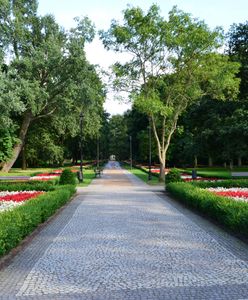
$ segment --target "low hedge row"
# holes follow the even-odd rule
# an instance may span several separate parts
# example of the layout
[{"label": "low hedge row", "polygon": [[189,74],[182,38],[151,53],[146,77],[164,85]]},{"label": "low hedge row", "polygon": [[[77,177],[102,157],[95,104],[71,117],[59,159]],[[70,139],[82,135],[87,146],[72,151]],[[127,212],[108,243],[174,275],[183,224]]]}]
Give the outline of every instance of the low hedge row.
[{"label": "low hedge row", "polygon": [[10,211],[5,211],[0,214],[0,256],[5,254],[15,247],[41,223],[47,220],[50,216],[54,214],[56,210],[65,204],[71,197],[75,192],[75,186],[71,185],[63,186],[57,188],[53,191],[49,191],[46,193],[26,202],[22,205]]},{"label": "low hedge row", "polygon": [[33,191],[31,190],[44,191],[50,191],[55,190],[56,187],[55,186],[52,182],[46,181],[47,182],[41,181],[32,181],[28,182],[14,182],[16,183],[10,182],[5,182],[7,183],[1,182],[0,185],[0,191],[23,191],[28,190]]},{"label": "low hedge row", "polygon": [[209,182],[191,181],[190,184],[197,186],[201,188],[218,187],[223,187],[227,188],[232,187],[243,187],[248,188],[248,179],[233,179],[235,180],[228,179],[230,180],[215,181]]},{"label": "low hedge row", "polygon": [[[206,190],[202,189],[195,185],[187,183],[170,183],[166,186],[166,190],[182,202],[191,207],[197,210],[215,220],[237,234],[240,234],[244,237],[248,238],[248,203],[243,202],[239,201],[235,201],[231,199],[226,197],[218,196]],[[203,186],[203,183],[200,184]]]}]

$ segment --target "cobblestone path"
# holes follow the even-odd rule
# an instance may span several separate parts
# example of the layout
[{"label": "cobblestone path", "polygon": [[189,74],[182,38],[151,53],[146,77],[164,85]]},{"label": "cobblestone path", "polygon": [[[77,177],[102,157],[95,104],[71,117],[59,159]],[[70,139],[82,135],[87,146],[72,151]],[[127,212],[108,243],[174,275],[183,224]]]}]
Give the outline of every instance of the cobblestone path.
[{"label": "cobblestone path", "polygon": [[120,170],[113,163],[104,173],[102,179],[97,179],[87,188],[83,188],[75,199],[24,248],[0,274],[0,299],[88,299],[103,300],[114,299],[119,300],[178,299],[212,299],[216,300],[227,299],[248,299],[248,247],[204,220],[176,204],[153,188],[149,187],[124,170]]}]

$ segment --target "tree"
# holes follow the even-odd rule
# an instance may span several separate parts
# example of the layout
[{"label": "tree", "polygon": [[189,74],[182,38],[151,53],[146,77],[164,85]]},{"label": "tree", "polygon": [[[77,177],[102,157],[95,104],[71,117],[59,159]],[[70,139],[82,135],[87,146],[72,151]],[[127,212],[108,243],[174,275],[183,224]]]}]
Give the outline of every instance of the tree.
[{"label": "tree", "polygon": [[124,119],[124,116],[120,115],[113,115],[109,121],[109,134],[110,138],[109,143],[109,150],[111,155],[116,155],[116,159],[121,160],[127,159],[129,156],[129,142],[126,123]]},{"label": "tree", "polygon": [[228,38],[228,48],[227,52],[231,59],[231,60],[236,61],[241,63],[241,65],[240,70],[238,75],[241,80],[240,86],[240,90],[239,99],[246,100],[248,101],[248,22],[245,23],[235,24],[234,23],[231,27],[227,36]]},{"label": "tree", "polygon": [[160,180],[164,180],[164,172],[167,151],[179,117],[191,103],[198,100],[206,94],[218,99],[234,98],[238,91],[239,80],[235,78],[239,65],[229,61],[227,56],[218,53],[218,49],[223,45],[223,36],[219,27],[212,32],[204,22],[193,19],[190,15],[179,10],[175,7],[170,11],[168,22],[160,16],[158,6],[152,5],[146,14],[139,8],[127,8],[124,12],[124,24],[120,25],[117,21],[113,21],[108,32],[99,32],[105,48],[130,54],[130,60],[124,64],[116,63],[113,67],[115,77],[114,86],[118,89],[131,91],[131,97],[138,108],[149,116],[157,143],[157,147],[160,164]]},{"label": "tree", "polygon": [[[93,132],[99,131],[100,125],[100,120],[97,113],[102,108],[103,100],[105,96],[103,86],[93,66],[88,63],[85,56],[84,47],[86,41],[92,41],[94,34],[94,29],[88,18],[77,19],[77,26],[68,32],[59,27],[53,16],[48,15],[43,17],[37,16],[37,1],[31,0],[23,0],[21,1],[3,1],[4,8],[0,16],[0,21],[5,27],[0,38],[0,45],[4,45],[3,50],[5,60],[9,60],[7,74],[14,74],[15,89],[9,88],[9,91],[13,93],[22,110],[18,117],[19,133],[17,142],[13,148],[11,158],[3,166],[3,171],[9,171],[22,150],[30,126],[42,118],[55,118],[59,124],[65,127],[65,119],[68,119],[70,129],[75,136],[78,126],[78,116],[81,109],[84,113],[86,130]],[[90,125],[94,119],[94,126]]]}]

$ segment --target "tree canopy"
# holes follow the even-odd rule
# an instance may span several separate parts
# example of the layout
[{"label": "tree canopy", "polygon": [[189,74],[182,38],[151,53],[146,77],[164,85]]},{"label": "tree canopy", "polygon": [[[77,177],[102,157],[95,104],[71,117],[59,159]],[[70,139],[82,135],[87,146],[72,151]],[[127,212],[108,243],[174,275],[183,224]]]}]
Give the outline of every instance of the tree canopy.
[{"label": "tree canopy", "polygon": [[[92,40],[95,32],[94,27],[88,18],[76,19],[77,25],[69,31],[66,31],[57,24],[53,16],[49,15],[43,16],[37,16],[37,1],[32,0],[12,1],[1,1],[0,25],[1,34],[0,38],[2,65],[2,71],[0,75],[0,88],[3,92],[0,96],[0,104],[3,108],[4,113],[2,125],[6,127],[6,122],[14,124],[19,130],[18,139],[12,149],[10,160],[4,163],[3,170],[8,171],[16,160],[25,142],[28,130],[41,119],[53,119],[53,124],[61,135],[68,131],[74,137],[78,131],[78,120],[79,112],[83,110],[85,123],[85,131],[93,135],[97,133],[100,127],[100,116],[105,95],[104,87],[94,67],[87,61],[84,50],[85,43]],[[94,119],[94,127],[92,121]]]},{"label": "tree canopy", "polygon": [[239,81],[235,76],[239,67],[238,63],[229,61],[228,56],[219,53],[219,49],[223,46],[224,37],[220,28],[211,31],[204,22],[193,18],[188,14],[174,7],[169,13],[168,22],[160,14],[158,6],[152,5],[146,14],[141,8],[129,7],[123,12],[123,25],[113,20],[108,31],[99,33],[106,48],[119,52],[127,52],[130,58],[124,65],[118,62],[112,67],[115,75],[114,85],[117,90],[129,90],[136,107],[147,114],[150,118],[157,143],[158,156],[160,161],[160,178],[163,179],[167,151],[179,117],[191,103],[200,99],[204,96],[208,95],[216,99],[224,100],[229,98],[234,99],[238,93]]}]

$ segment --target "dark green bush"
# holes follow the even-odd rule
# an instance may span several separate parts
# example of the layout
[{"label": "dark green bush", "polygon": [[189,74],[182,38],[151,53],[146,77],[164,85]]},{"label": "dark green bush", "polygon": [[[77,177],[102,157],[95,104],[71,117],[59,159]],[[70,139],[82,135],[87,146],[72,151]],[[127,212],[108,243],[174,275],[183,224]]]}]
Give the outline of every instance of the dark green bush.
[{"label": "dark green bush", "polygon": [[64,169],[60,177],[59,184],[62,185],[70,184],[75,185],[76,183],[76,177],[74,173],[69,169]]},{"label": "dark green bush", "polygon": [[165,177],[165,183],[167,184],[173,182],[180,182],[182,181],[181,176],[181,174],[179,170],[175,168],[172,168]]},{"label": "dark green bush", "polygon": [[5,211],[0,214],[0,256],[3,255],[18,245],[21,240],[29,234],[41,223],[48,219],[52,215],[54,214],[56,210],[65,204],[75,192],[75,186],[69,186],[57,188],[55,191],[48,192],[34,199],[28,201],[24,204],[10,211]]},{"label": "dark green bush", "polygon": [[182,202],[191,207],[214,219],[221,224],[225,226],[229,229],[236,233],[241,234],[245,237],[248,237],[248,203],[233,200],[233,199],[216,195],[195,185],[188,183],[171,183],[166,186],[166,190],[173,195]]}]

